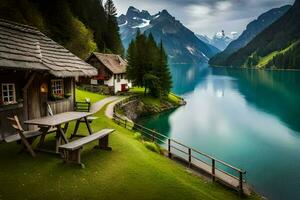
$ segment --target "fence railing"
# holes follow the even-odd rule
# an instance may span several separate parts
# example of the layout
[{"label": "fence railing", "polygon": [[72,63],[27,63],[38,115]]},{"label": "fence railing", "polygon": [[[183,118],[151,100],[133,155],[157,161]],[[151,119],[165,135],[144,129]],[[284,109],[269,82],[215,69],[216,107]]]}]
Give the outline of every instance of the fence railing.
[{"label": "fence railing", "polygon": [[[221,181],[235,189],[241,193],[239,194],[243,194],[244,178],[244,174],[246,174],[246,171],[242,170],[214,157],[181,143],[162,134],[141,125],[128,120],[127,118],[114,112],[114,119],[117,124],[122,125],[126,128],[134,130],[140,132],[145,139],[150,140],[156,143],[165,148],[167,152],[169,158],[178,157],[187,163],[189,167],[198,168],[203,171],[207,173],[211,176],[213,181],[217,179]],[[128,102],[132,100],[128,99],[123,102]],[[119,105],[122,105],[122,102],[119,102]]]}]

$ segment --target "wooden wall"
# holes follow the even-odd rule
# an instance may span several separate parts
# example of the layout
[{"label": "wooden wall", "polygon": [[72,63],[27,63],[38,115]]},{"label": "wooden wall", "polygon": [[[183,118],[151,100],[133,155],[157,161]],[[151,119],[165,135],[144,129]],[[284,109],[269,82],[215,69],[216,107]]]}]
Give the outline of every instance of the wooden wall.
[{"label": "wooden wall", "polygon": [[[22,120],[23,118],[23,108],[24,106],[22,100],[23,99],[21,89],[22,86],[25,85],[25,79],[26,73],[18,71],[6,70],[0,70],[0,140],[14,131],[14,130],[9,123],[8,125],[7,117],[11,117],[15,115],[19,116]],[[20,102],[19,103],[12,105],[2,105],[2,89],[1,84],[3,83],[15,83],[16,96],[16,100]]]},{"label": "wooden wall", "polygon": [[[27,71],[19,72],[12,71],[6,72],[0,71],[0,81],[9,81],[16,84],[17,99],[24,100],[24,101],[17,104],[11,105],[0,105],[0,141],[2,137],[15,133],[8,123],[6,117],[16,115],[20,118],[20,121],[42,117],[47,115],[47,104],[48,102],[53,109],[54,113],[59,113],[73,110],[74,106],[75,92],[74,88],[75,86],[75,78],[64,78],[64,85],[65,93],[71,93],[71,97],[67,99],[55,101],[49,101],[49,98],[51,90],[51,79],[58,79],[46,73],[36,73],[33,80],[29,86],[27,92],[27,102],[25,99],[24,94],[22,89],[26,84],[34,72],[25,72]],[[41,84],[45,82],[48,86],[48,93],[41,93],[40,88]],[[25,129],[33,129],[36,127],[27,127],[23,125]]]},{"label": "wooden wall", "polygon": [[51,108],[53,112],[53,114],[64,113],[62,112],[72,111],[74,107],[72,101],[72,99],[65,99],[63,100],[56,101],[54,102],[52,101],[48,102],[51,107]]}]

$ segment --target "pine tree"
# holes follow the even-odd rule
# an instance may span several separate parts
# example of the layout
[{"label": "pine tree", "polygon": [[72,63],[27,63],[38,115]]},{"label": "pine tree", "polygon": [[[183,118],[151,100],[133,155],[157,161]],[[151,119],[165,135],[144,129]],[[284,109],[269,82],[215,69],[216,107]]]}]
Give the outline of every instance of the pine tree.
[{"label": "pine tree", "polygon": [[168,95],[172,87],[172,77],[169,69],[167,56],[164,49],[162,41],[160,44],[159,55],[159,60],[158,64],[159,68],[158,73],[159,71],[158,76],[160,79],[161,92],[160,94],[161,96],[165,96]]},{"label": "pine tree", "polygon": [[[147,39],[145,35],[143,34],[137,34],[136,43],[137,54],[136,59],[136,65],[137,75],[136,79],[138,84],[138,86],[144,87],[145,85],[145,76],[149,70],[149,64],[147,61],[148,54],[147,53],[146,49]],[[147,89],[145,86],[145,93]]]},{"label": "pine tree", "polygon": [[127,53],[128,66],[127,67],[127,77],[132,81],[135,86],[144,87],[145,89],[145,95],[148,90],[151,96],[158,97],[164,97],[168,95],[172,86],[171,74],[169,70],[167,56],[163,47],[162,43],[158,47],[151,33],[148,37],[138,31],[135,39],[130,44]]},{"label": "pine tree", "polygon": [[108,32],[106,34],[106,44],[108,49],[109,49],[114,53],[124,56],[124,49],[120,38],[119,29],[117,21],[117,10],[112,0],[107,0],[104,6],[105,14],[106,12],[107,24],[107,28]]},{"label": "pine tree", "polygon": [[132,41],[129,46],[127,52],[127,57],[126,57],[128,62],[126,74],[128,79],[132,81],[134,85],[138,86],[138,83],[136,79],[137,75],[137,67],[136,60],[137,54],[136,49],[136,45],[135,41]]},{"label": "pine tree", "polygon": [[144,59],[146,54],[145,53],[145,46],[146,40],[144,35],[140,34],[140,30],[138,30],[136,36],[135,40],[131,42],[127,51],[127,58],[128,62],[127,71],[127,75],[128,79],[132,81],[135,86],[144,87],[144,77],[146,69]]}]

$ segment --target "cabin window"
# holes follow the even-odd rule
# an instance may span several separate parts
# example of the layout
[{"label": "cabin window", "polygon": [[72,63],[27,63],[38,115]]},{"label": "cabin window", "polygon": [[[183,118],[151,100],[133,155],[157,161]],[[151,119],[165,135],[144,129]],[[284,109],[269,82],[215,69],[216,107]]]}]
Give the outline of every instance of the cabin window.
[{"label": "cabin window", "polygon": [[57,79],[55,80],[51,80],[51,82],[52,94],[54,95],[63,97],[64,95],[64,83],[62,79]]},{"label": "cabin window", "polygon": [[3,83],[1,89],[2,87],[2,100],[3,104],[11,104],[16,103],[16,97],[15,84],[11,83]]}]

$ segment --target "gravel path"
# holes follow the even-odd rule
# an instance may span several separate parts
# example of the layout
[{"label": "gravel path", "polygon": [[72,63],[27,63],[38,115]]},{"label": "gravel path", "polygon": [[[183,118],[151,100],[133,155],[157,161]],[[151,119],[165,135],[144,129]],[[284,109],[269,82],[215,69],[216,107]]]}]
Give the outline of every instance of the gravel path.
[{"label": "gravel path", "polygon": [[94,114],[100,110],[108,103],[113,102],[123,97],[115,96],[110,96],[112,97],[108,97],[97,102],[92,104],[91,106],[91,110],[90,112]]},{"label": "gravel path", "polygon": [[113,118],[113,110],[115,105],[119,102],[128,97],[120,97],[120,98],[114,101],[107,106],[105,113],[106,116],[111,119]]}]

